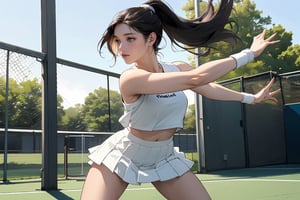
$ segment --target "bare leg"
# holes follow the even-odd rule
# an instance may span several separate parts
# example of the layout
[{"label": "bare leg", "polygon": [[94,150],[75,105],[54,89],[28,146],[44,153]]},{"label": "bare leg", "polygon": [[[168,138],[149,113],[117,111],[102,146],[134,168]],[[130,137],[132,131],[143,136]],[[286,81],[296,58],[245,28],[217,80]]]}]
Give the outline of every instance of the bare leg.
[{"label": "bare leg", "polygon": [[200,181],[197,177],[195,177],[197,176],[190,171],[179,177],[175,178],[168,181],[161,182],[157,181],[152,183],[162,195],[163,195],[169,200],[180,200],[184,199],[193,200],[211,200],[211,199],[208,193]]},{"label": "bare leg", "polygon": [[101,165],[93,164],[90,169],[86,178],[81,195],[81,200],[117,200],[122,194],[126,188],[128,184],[121,180],[116,174],[111,172],[105,165]]}]

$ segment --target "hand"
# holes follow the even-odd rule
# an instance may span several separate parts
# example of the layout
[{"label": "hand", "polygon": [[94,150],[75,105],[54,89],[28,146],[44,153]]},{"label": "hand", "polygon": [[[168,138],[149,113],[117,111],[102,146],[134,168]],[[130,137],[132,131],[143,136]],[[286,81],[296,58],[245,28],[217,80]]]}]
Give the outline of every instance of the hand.
[{"label": "hand", "polygon": [[264,29],[262,33],[254,37],[253,41],[251,45],[250,50],[254,53],[254,57],[256,57],[260,55],[264,50],[267,46],[278,43],[281,41],[279,40],[272,41],[272,39],[278,34],[276,33],[272,34],[269,38],[265,39],[266,31],[266,29]]},{"label": "hand", "polygon": [[271,81],[261,90],[257,93],[255,94],[255,98],[254,103],[259,103],[263,101],[270,100],[271,100],[277,103],[278,101],[274,96],[279,93],[280,93],[280,91],[282,90],[278,89],[272,92],[270,92],[270,88],[271,88],[275,80],[274,76]]}]

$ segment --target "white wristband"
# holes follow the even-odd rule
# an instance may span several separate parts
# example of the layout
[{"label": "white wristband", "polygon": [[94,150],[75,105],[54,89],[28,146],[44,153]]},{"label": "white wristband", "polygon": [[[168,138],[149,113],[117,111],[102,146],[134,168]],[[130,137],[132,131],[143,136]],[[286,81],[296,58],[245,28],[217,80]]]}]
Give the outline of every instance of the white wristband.
[{"label": "white wristband", "polygon": [[243,94],[242,104],[243,103],[250,104],[254,104],[255,98],[256,97],[252,94],[242,92],[241,94]]},{"label": "white wristband", "polygon": [[231,55],[230,57],[234,58],[234,59],[236,62],[236,68],[238,68],[254,60],[254,54],[250,49],[246,49],[238,53]]},{"label": "white wristband", "polygon": [[252,62],[254,59],[254,54],[251,50],[247,48],[247,49],[242,50],[242,52],[247,54],[248,58],[248,62]]}]

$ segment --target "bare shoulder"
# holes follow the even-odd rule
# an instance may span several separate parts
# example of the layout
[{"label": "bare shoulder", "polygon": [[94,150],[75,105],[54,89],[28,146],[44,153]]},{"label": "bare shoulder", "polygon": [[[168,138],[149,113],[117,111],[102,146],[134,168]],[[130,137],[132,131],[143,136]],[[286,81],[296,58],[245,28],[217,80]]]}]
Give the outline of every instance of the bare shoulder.
[{"label": "bare shoulder", "polygon": [[150,76],[151,73],[145,70],[136,68],[130,68],[122,73],[119,80],[120,87],[121,91],[125,91],[130,90],[133,88],[136,88]]},{"label": "bare shoulder", "polygon": [[189,71],[193,69],[191,65],[185,62],[181,61],[175,61],[171,63],[175,65],[182,71]]},{"label": "bare shoulder", "polygon": [[124,81],[139,77],[140,76],[145,76],[145,75],[150,73],[146,71],[141,69],[135,68],[130,68],[126,70],[120,75],[120,81]]},{"label": "bare shoulder", "polygon": [[130,68],[126,70],[120,75],[119,84],[119,88],[122,95],[122,97],[123,101],[127,103],[131,103],[135,101],[139,97],[142,92],[143,84],[144,86],[143,82],[146,78],[145,77],[149,76],[149,72],[146,71],[141,69],[135,68]]}]

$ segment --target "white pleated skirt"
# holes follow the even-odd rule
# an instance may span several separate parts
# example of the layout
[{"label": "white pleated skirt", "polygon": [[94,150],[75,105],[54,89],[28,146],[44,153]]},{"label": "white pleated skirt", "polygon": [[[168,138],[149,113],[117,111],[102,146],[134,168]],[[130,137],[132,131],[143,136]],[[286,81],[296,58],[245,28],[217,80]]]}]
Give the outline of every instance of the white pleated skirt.
[{"label": "white pleated skirt", "polygon": [[191,169],[194,163],[190,160],[186,159],[183,152],[179,152],[179,148],[173,146],[173,137],[167,140],[154,142],[150,141],[146,141],[139,138],[130,133],[126,128],[117,132],[110,137],[100,145],[93,147],[89,149],[90,154],[89,156],[89,164],[95,163],[99,165],[103,164],[111,170],[111,172],[115,173],[127,183],[137,185],[144,183],[158,181],[166,181],[182,175]]}]

